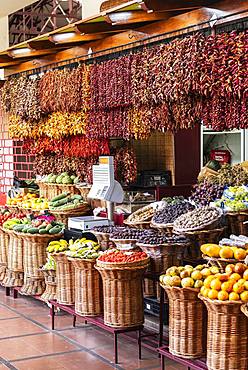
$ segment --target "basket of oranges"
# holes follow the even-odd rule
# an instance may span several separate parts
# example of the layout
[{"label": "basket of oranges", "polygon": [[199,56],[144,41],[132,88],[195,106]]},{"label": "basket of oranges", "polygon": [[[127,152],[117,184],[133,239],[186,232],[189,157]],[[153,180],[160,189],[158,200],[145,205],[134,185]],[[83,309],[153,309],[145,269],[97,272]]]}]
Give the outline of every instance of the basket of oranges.
[{"label": "basket of oranges", "polygon": [[207,309],[208,313],[207,346],[207,365],[209,370],[221,370],[226,369],[239,370],[248,368],[248,321],[241,311],[241,306],[248,302],[248,266],[242,263],[228,264],[225,269],[225,273],[212,275],[208,276],[204,281],[200,292],[199,297],[204,303]]},{"label": "basket of oranges", "polygon": [[220,268],[221,272],[225,272],[225,267],[229,264],[235,264],[239,262],[244,262],[245,259],[248,254],[248,249],[241,248],[230,246],[222,246],[217,244],[209,243],[207,244],[203,244],[200,249],[203,254],[203,258],[208,261],[210,262],[210,264],[218,266]]}]

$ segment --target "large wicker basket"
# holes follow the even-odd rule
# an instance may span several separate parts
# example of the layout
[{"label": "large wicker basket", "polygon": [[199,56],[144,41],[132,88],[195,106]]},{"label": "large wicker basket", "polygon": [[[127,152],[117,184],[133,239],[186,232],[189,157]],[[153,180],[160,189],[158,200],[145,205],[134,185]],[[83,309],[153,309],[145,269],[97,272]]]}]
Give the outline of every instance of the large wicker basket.
[{"label": "large wicker basket", "polygon": [[96,269],[100,272],[103,282],[104,312],[104,323],[109,326],[114,327],[129,327],[142,325],[144,321],[144,315],[143,292],[142,285],[143,275],[147,267],[149,259],[147,259],[138,263],[122,264],[118,264],[105,263],[97,260],[97,264]]},{"label": "large wicker basket", "polygon": [[207,346],[207,365],[209,370],[222,370],[226,369],[231,370],[242,370],[248,369],[248,321],[244,314],[240,310],[242,302],[216,301],[200,296],[207,308],[208,312]]},{"label": "large wicker basket", "polygon": [[94,267],[96,262],[95,260],[84,259],[68,258],[73,263],[75,270],[75,310],[77,314],[87,316],[97,316],[103,312],[103,299],[102,284],[101,277],[99,273]]},{"label": "large wicker basket", "polygon": [[4,231],[4,229],[0,227],[0,283],[4,280],[6,276],[6,272],[8,263],[8,250],[9,238],[8,234]]},{"label": "large wicker basket", "polygon": [[246,235],[246,227],[244,224],[245,221],[248,221],[248,209],[247,211],[235,212],[229,212],[226,214],[228,225],[229,230],[229,234],[241,235]]},{"label": "large wicker basket", "polygon": [[[236,264],[237,262],[237,260],[235,259],[230,259],[218,258],[210,257],[206,255],[203,254],[202,256],[203,258],[204,259],[209,262],[209,264],[213,266],[217,266],[220,270],[221,273],[224,273],[225,271],[225,267],[229,264]],[[239,262],[244,263],[244,260],[239,260]]]},{"label": "large wicker basket", "polygon": [[224,226],[223,228],[214,229],[208,230],[203,230],[188,232],[184,232],[183,234],[188,237],[191,241],[191,245],[190,246],[187,250],[187,255],[186,257],[190,259],[195,260],[201,259],[201,253],[200,249],[201,245],[208,243],[214,243],[214,244],[218,243],[221,237],[225,230]]},{"label": "large wicker basket", "polygon": [[80,194],[80,192],[76,187],[76,186],[72,184],[68,185],[58,184],[53,184],[47,183],[40,181],[38,184],[40,192],[40,196],[46,198],[50,200],[60,194],[64,192],[69,192],[72,194]]},{"label": "large wicker basket", "polygon": [[[174,266],[178,266],[182,265],[184,253],[189,244],[177,243],[171,244],[155,245],[151,245],[147,244],[137,243],[138,248],[139,247],[150,256],[150,262],[149,271],[153,273],[162,273],[166,271],[169,267]],[[154,283],[149,279],[145,279],[145,282],[144,286],[145,290],[144,292],[146,297],[156,296],[159,300],[160,296],[160,288],[159,283]]]},{"label": "large wicker basket", "polygon": [[67,258],[65,254],[61,253],[55,253],[52,255],[56,262],[56,268],[57,290],[57,299],[58,303],[65,305],[73,305],[75,302],[75,270],[73,265],[71,261]]},{"label": "large wicker basket", "polygon": [[162,285],[168,295],[169,303],[169,351],[174,355],[184,358],[190,359],[202,357],[206,351],[206,338],[207,316],[207,311],[202,301],[198,297],[199,290],[192,288],[166,287]]},{"label": "large wicker basket", "polygon": [[41,271],[44,277],[45,281],[45,290],[40,298],[46,302],[50,301],[51,300],[56,300],[56,292],[57,288],[56,275],[56,271],[54,270],[47,270],[41,269]]},{"label": "large wicker basket", "polygon": [[2,285],[9,287],[21,286],[23,283],[24,274],[23,247],[23,241],[16,235],[14,231],[10,230],[5,230],[5,233],[9,236],[8,251],[8,255],[7,260],[8,260],[6,276],[2,282]]},{"label": "large wicker basket", "polygon": [[44,265],[46,261],[46,249],[49,242],[58,238],[62,235],[60,234],[50,235],[30,234],[15,232],[15,234],[19,240],[23,240],[24,250],[24,258],[23,262],[24,268],[24,284],[21,289],[21,294],[28,295],[40,295],[44,292],[45,288],[45,281],[44,276],[41,270],[40,271],[40,266]]},{"label": "large wicker basket", "polygon": [[248,302],[247,304],[243,304],[241,307],[241,311],[247,316],[248,319]]}]

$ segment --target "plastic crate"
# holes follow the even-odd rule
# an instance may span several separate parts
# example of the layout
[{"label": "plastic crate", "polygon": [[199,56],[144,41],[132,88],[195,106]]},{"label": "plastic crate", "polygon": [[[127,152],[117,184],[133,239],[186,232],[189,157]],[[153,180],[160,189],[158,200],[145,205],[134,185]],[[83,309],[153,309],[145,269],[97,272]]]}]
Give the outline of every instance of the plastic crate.
[{"label": "plastic crate", "polygon": [[[144,312],[153,316],[158,317],[159,317],[160,311],[160,305],[159,301],[155,298],[144,298]],[[168,325],[168,320],[169,310],[168,303],[165,303],[163,306],[163,310],[164,324],[167,325]]]}]

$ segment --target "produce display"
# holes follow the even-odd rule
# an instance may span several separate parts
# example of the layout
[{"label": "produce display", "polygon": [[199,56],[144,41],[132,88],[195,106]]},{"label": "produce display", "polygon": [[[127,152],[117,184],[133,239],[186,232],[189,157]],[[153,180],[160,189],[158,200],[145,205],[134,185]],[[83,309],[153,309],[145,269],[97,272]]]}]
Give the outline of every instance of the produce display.
[{"label": "produce display", "polygon": [[205,206],[206,207],[198,208],[190,212],[184,214],[177,218],[174,222],[174,229],[177,231],[183,230],[188,231],[200,230],[206,226],[214,222],[219,220],[222,214],[220,210],[211,207]]},{"label": "produce display", "polygon": [[56,234],[60,234],[62,233],[64,228],[64,224],[61,223],[56,221],[52,218],[52,220],[49,216],[45,216],[40,218],[39,217],[32,219],[26,217],[22,219],[15,218],[7,220],[7,221],[3,223],[3,228],[10,230],[13,230],[17,232],[32,234],[38,234],[42,235],[49,234],[51,235]]},{"label": "produce display", "polygon": [[25,226],[29,224],[29,223],[28,219],[24,216],[22,215],[21,217],[16,215],[13,217],[12,215],[12,218],[8,218],[2,225],[4,229],[9,230],[13,230],[15,227],[20,226],[20,228]]},{"label": "produce display", "polygon": [[209,267],[206,265],[199,265],[195,267],[189,265],[184,266],[173,266],[167,269],[165,274],[160,276],[160,283],[165,286],[175,287],[188,288],[195,288],[199,289],[203,287],[204,283],[204,279],[215,274],[219,273],[219,269],[215,266]]},{"label": "produce display", "polygon": [[98,259],[99,261],[113,263],[125,263],[136,262],[144,260],[148,258],[147,254],[144,252],[127,252],[116,250],[108,250],[100,255]]},{"label": "produce display", "polygon": [[246,249],[248,248],[248,237],[244,235],[239,235],[239,236],[231,234],[229,238],[223,238],[219,241],[219,245],[223,246],[228,245],[235,247],[240,247]]},{"label": "produce display", "polygon": [[119,239],[133,240],[137,240],[143,235],[144,235],[145,230],[138,229],[134,228],[122,227],[115,227],[113,231],[110,233],[110,237],[112,240]]},{"label": "produce display", "polygon": [[[13,218],[13,213],[12,213],[7,209],[9,208],[3,208],[5,209],[1,209],[0,214],[0,226],[2,226],[4,222],[8,220],[9,218]],[[24,217],[24,215],[21,216]]]},{"label": "produce display", "polygon": [[102,233],[106,233],[109,234],[117,229],[118,231],[118,227],[114,226],[96,226],[92,229],[93,233],[94,231]]},{"label": "produce display", "polygon": [[218,172],[218,176],[214,176],[208,179],[209,182],[213,182],[223,186],[240,186],[248,184],[248,172],[239,164],[231,166],[230,164],[224,164]]},{"label": "produce display", "polygon": [[49,255],[47,258],[46,263],[42,266],[42,270],[56,270],[56,262],[53,257],[54,256]]},{"label": "produce display", "polygon": [[66,240],[62,239],[58,240],[49,242],[47,249],[46,249],[48,253],[54,253],[63,252],[69,249],[69,244]]},{"label": "produce display", "polygon": [[38,197],[37,196],[37,195],[32,193],[22,194],[20,193],[15,196],[16,197],[11,198],[7,198],[7,205],[15,206],[18,205],[23,205],[21,204],[25,201],[30,201]]},{"label": "produce display", "polygon": [[100,254],[99,253],[100,246],[96,242],[91,240],[87,240],[86,238],[81,238],[83,239],[77,239],[74,243],[71,239],[69,242],[69,250],[64,253],[69,257],[73,258],[88,259],[94,259],[98,258]]},{"label": "produce display", "polygon": [[64,172],[59,175],[57,174],[52,174],[52,173],[46,176],[43,180],[43,182],[47,183],[56,184],[61,184],[65,185],[76,184],[78,181],[78,177],[77,179],[76,175],[70,175],[66,172]]},{"label": "produce display", "polygon": [[224,186],[222,185],[212,183],[205,179],[204,181],[195,185],[192,193],[190,198],[196,205],[201,206],[206,206],[210,204],[212,202],[219,198],[221,198],[224,190]]},{"label": "produce display", "polygon": [[156,210],[156,205],[154,204],[153,204],[143,207],[136,211],[127,218],[127,222],[132,223],[139,223],[145,221],[150,221],[154,215]]},{"label": "produce display", "polygon": [[241,301],[247,303],[248,301],[248,266],[242,263],[238,263],[234,265],[231,264],[226,266],[225,273],[208,276],[205,280],[200,292],[202,296],[213,300],[226,301]]},{"label": "produce display", "polygon": [[77,194],[71,195],[70,196],[70,192],[65,192],[51,199],[49,203],[49,210],[54,211],[64,211],[71,210],[75,209],[79,207],[83,204],[85,204],[85,203],[82,196]]},{"label": "produce display", "polygon": [[231,186],[224,190],[222,197],[214,202],[215,206],[220,207],[224,206],[225,210],[230,211],[240,211],[248,209],[248,186],[243,185],[241,186]]},{"label": "produce display", "polygon": [[173,234],[171,235],[161,234],[155,231],[151,230],[142,230],[142,232],[138,240],[138,243],[143,244],[153,245],[174,244],[185,244],[189,242],[188,238],[182,235]]},{"label": "produce display", "polygon": [[247,250],[245,249],[232,246],[224,245],[220,245],[214,244],[208,243],[210,244],[203,244],[201,247],[201,252],[205,255],[209,257],[225,259],[234,259],[238,261],[243,260],[245,259],[248,254],[248,248]]},{"label": "produce display", "polygon": [[174,204],[170,204],[159,211],[157,211],[153,217],[152,222],[158,224],[171,224],[181,215],[193,210],[195,207],[190,203],[186,201],[181,201]]}]

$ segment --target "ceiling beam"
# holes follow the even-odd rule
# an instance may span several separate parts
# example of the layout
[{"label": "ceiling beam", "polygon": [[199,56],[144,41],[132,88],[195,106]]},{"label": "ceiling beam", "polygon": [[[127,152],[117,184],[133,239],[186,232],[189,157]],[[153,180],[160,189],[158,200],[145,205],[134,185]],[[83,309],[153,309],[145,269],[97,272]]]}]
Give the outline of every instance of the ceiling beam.
[{"label": "ceiling beam", "polygon": [[155,11],[166,11],[181,10],[185,10],[196,9],[200,7],[205,7],[213,3],[218,2],[215,0],[192,0],[188,1],[182,0],[143,0],[144,4],[145,4],[146,8]]},{"label": "ceiling beam", "polygon": [[30,50],[26,50],[29,48],[24,48],[22,53],[21,49],[15,49],[8,51],[8,55],[12,58],[14,59],[25,58],[33,58],[33,57],[46,55],[55,53],[59,50],[53,49],[36,50],[28,49]]},{"label": "ceiling beam", "polygon": [[[101,33],[109,33],[113,32],[115,33],[120,31],[124,31],[127,29],[126,25],[113,25],[106,22],[98,22],[92,23],[94,22],[86,23],[81,23],[75,24],[75,31],[82,34]],[[137,25],[141,25],[143,24],[139,24]]]}]

